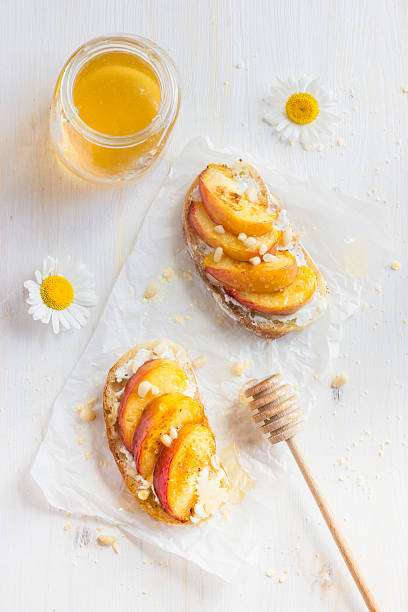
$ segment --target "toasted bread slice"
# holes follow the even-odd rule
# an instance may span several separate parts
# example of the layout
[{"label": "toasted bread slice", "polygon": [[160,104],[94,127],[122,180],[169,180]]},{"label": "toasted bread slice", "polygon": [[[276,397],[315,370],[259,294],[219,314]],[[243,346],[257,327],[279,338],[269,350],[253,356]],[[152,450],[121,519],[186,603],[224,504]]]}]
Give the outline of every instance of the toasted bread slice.
[{"label": "toasted bread slice", "polygon": [[[204,263],[205,257],[214,250],[197,235],[189,221],[189,213],[192,202],[197,201],[200,197],[198,190],[199,182],[198,176],[190,187],[186,195],[183,216],[183,227],[185,239],[189,252],[204,282],[220,309],[229,317],[239,325],[251,331],[264,338],[275,339],[285,335],[289,332],[298,331],[305,328],[315,321],[326,308],[328,288],[319,270],[303,246],[299,243],[306,265],[314,272],[316,279],[316,288],[314,296],[308,300],[309,311],[308,316],[301,316],[302,308],[292,315],[281,316],[252,309],[240,303],[229,295],[228,289],[206,272]],[[265,194],[265,184],[255,169],[247,163],[242,163],[243,172],[248,172],[249,176],[259,181],[259,192]],[[314,297],[319,298],[319,308],[309,309]],[[277,201],[269,194],[272,201],[272,206],[276,209]]]},{"label": "toasted bread slice", "polygon": [[[127,486],[137,501],[147,513],[156,519],[170,525],[185,525],[186,523],[177,520],[165,511],[152,492],[146,500],[141,500],[138,496],[138,492],[144,488],[143,480],[137,473],[133,457],[126,448],[120,435],[118,417],[119,412],[120,396],[126,384],[126,380],[117,381],[118,370],[128,362],[133,359],[140,349],[145,349],[152,352],[159,344],[164,342],[184,363],[184,368],[190,380],[195,386],[194,398],[201,403],[197,383],[193,369],[182,347],[168,340],[153,340],[144,342],[134,347],[124,354],[110,370],[108,374],[104,390],[103,403],[107,437],[110,449],[118,467]],[[208,427],[208,421],[203,410],[203,417],[202,424]]]}]

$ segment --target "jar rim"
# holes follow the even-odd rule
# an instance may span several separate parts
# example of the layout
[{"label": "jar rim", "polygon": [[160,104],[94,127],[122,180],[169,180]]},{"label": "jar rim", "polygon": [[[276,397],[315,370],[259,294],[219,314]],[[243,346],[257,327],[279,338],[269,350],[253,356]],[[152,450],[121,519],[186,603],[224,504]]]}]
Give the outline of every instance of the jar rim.
[{"label": "jar rim", "polygon": [[[151,41],[138,35],[122,33],[101,36],[90,40],[79,47],[71,56],[65,66],[60,83],[61,103],[66,117],[85,138],[92,143],[109,147],[128,147],[140,144],[159,131],[172,117],[177,115],[180,98],[179,76],[175,64],[166,51]],[[151,123],[141,130],[132,134],[117,136],[106,134],[92,128],[82,120],[75,106],[73,98],[74,83],[81,69],[93,58],[111,51],[122,51],[136,55],[152,69],[158,80],[161,97],[158,111]]]}]

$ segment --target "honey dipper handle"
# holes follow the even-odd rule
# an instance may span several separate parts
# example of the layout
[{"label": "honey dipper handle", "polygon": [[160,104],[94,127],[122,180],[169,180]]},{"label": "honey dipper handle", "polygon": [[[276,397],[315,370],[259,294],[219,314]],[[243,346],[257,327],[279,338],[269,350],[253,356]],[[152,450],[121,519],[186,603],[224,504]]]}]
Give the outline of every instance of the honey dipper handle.
[{"label": "honey dipper handle", "polygon": [[373,596],[359,569],[356,561],[351,550],[336,521],[330,508],[325,500],[322,492],[309,467],[299,446],[294,437],[286,440],[288,446],[309,488],[320,510],[331,533],[354,580],[364,600],[367,607],[370,612],[380,612],[380,609]]}]

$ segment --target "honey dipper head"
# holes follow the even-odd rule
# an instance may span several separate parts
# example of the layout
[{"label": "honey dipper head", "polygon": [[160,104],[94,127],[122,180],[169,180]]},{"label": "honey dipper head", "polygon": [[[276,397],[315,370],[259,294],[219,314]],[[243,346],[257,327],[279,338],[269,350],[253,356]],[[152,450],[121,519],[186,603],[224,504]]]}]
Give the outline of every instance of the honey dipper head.
[{"label": "honey dipper head", "polygon": [[245,394],[248,398],[253,397],[249,405],[255,423],[260,426],[261,431],[267,436],[272,445],[291,438],[303,428],[302,411],[298,404],[298,397],[293,391],[291,385],[283,383],[283,378],[281,374],[275,374],[265,379],[259,381],[247,389],[246,388]]}]

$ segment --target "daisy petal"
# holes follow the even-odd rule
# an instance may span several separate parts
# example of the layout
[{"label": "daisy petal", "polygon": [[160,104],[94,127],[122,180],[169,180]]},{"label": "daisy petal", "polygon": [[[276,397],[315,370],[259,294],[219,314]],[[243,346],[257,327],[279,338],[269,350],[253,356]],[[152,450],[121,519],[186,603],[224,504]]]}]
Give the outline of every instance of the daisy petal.
[{"label": "daisy petal", "polygon": [[41,319],[43,315],[45,307],[46,308],[44,304],[42,304],[34,307],[35,309],[33,312],[33,319],[36,320],[41,320]]},{"label": "daisy petal", "polygon": [[86,307],[92,306],[96,305],[96,304],[98,300],[97,296],[92,292],[86,291],[77,291],[79,292],[75,292],[75,295],[74,302]]},{"label": "daisy petal", "polygon": [[75,329],[79,330],[81,327],[81,326],[78,322],[75,317],[71,312],[71,307],[70,307],[65,311],[65,315],[67,319],[67,320],[71,326]]},{"label": "daisy petal", "polygon": [[280,132],[281,131],[286,127],[289,123],[288,119],[285,119],[279,123],[276,127],[276,131]]},{"label": "daisy petal", "polygon": [[51,318],[52,313],[52,309],[46,307],[41,318],[41,322],[44,324],[48,324]]},{"label": "daisy petal", "polygon": [[67,318],[66,317],[66,312],[64,311],[60,311],[59,318],[61,324],[65,329],[69,329],[70,328],[70,324]]},{"label": "daisy petal", "polygon": [[39,290],[41,290],[40,289],[39,285],[35,282],[31,280],[29,280],[24,282],[24,287],[30,291]]},{"label": "daisy petal", "polygon": [[26,303],[30,305],[33,305],[40,304],[42,301],[40,296],[35,296],[30,294],[30,296],[26,299]]},{"label": "daisy petal", "polygon": [[53,310],[51,320],[52,318],[52,324],[53,330],[55,334],[58,334],[60,329],[59,320],[59,315],[58,311]]}]

